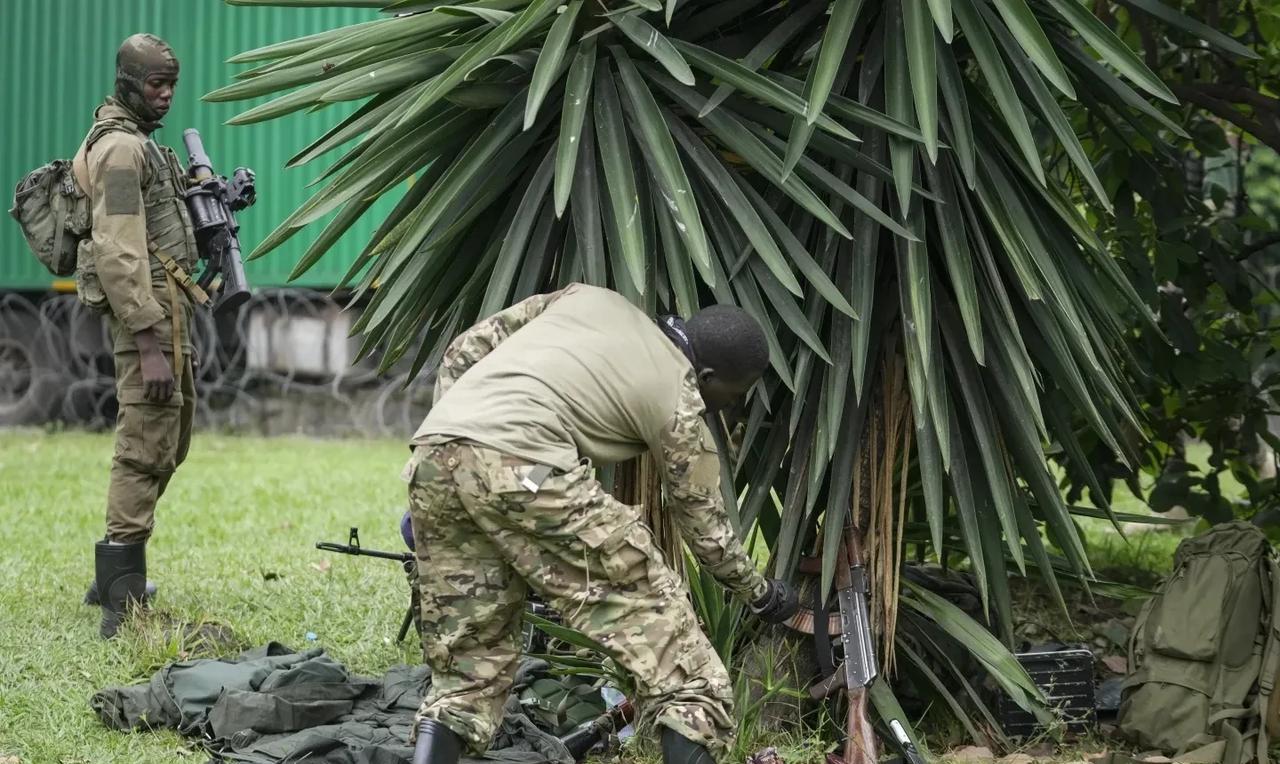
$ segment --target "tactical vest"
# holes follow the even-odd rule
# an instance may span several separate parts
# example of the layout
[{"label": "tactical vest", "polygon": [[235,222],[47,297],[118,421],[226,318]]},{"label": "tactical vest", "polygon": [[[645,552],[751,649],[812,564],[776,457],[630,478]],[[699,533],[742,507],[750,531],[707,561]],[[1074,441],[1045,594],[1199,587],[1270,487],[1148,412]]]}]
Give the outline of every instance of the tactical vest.
[{"label": "tactical vest", "polygon": [[171,148],[159,145],[138,129],[136,123],[120,118],[109,118],[95,122],[85,141],[86,153],[107,133],[120,131],[135,135],[143,141],[146,164],[142,185],[149,253],[153,255],[150,264],[153,284],[164,284],[166,269],[163,262],[165,254],[187,273],[193,273],[199,259],[195,234],[183,196],[186,183],[177,155]]},{"label": "tactical vest", "polygon": [[[186,184],[178,158],[171,148],[161,146],[140,130],[135,122],[125,117],[108,117],[95,120],[73,164],[73,172],[82,189],[90,188],[87,172],[87,158],[94,145],[110,132],[126,132],[142,141],[145,159],[141,185],[152,287],[167,294],[170,310],[172,353],[175,379],[181,376],[182,354],[175,351],[190,339],[185,317],[190,302],[205,305],[210,299],[191,277],[199,258],[198,246],[183,194]],[[83,304],[98,310],[109,310],[108,301],[97,276],[91,241],[82,241],[78,251],[77,264],[77,292]]]}]

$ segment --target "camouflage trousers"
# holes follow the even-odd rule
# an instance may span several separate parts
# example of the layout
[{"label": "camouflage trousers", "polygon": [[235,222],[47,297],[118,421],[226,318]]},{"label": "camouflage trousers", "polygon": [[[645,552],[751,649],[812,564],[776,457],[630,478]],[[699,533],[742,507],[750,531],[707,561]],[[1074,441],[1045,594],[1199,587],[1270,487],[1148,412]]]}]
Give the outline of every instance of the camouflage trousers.
[{"label": "camouflage trousers", "polygon": [[[116,385],[119,407],[117,419],[115,449],[108,490],[106,520],[108,539],[131,544],[146,541],[153,530],[155,508],[177,467],[184,461],[189,450],[196,400],[193,371],[190,356],[185,356],[180,379],[175,380],[175,390],[171,399],[163,403],[151,403],[144,396],[140,355],[135,351],[115,352]],[[172,356],[166,351],[165,358],[172,369]]]},{"label": "camouflage trousers", "polygon": [[732,693],[728,674],[699,626],[679,580],[656,547],[646,525],[634,509],[613,499],[599,484],[587,462],[568,473],[552,473],[534,493],[527,486],[531,463],[477,445],[457,441],[418,447],[407,468],[420,586],[425,658],[434,674],[419,716],[436,719],[464,737],[473,752],[484,752],[495,733],[516,671],[521,648],[520,627],[529,587],[560,613],[566,624],[589,635],[636,678],[639,710],[657,723],[718,751],[728,744],[733,736]]}]

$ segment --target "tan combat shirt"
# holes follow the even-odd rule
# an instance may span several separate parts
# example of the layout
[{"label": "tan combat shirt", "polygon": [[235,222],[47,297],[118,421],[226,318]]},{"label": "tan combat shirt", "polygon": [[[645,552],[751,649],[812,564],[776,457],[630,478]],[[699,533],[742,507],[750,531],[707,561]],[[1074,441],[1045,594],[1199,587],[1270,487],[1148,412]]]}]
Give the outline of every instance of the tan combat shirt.
[{"label": "tan combat shirt", "polygon": [[[92,203],[92,242],[97,273],[117,325],[113,325],[116,351],[136,351],[135,333],[151,328],[161,349],[167,352],[172,348],[172,301],[163,270],[150,254],[144,184],[155,181],[147,160],[149,138],[123,131],[112,131],[98,139],[88,152],[82,143],[75,163],[87,169],[88,181],[87,192]],[[191,349],[190,326],[192,307],[186,293],[179,289],[177,297],[181,316],[182,349],[189,353]],[[136,122],[138,118],[109,98],[95,113],[95,122],[104,119],[123,119]]]},{"label": "tan combat shirt", "polygon": [[534,296],[477,324],[450,343],[437,372],[436,402],[412,440],[414,446],[449,439],[467,439],[517,457],[569,472],[584,456],[598,463],[618,463],[648,451],[662,467],[669,505],[684,538],[699,561],[730,589],[751,598],[762,595],[766,584],[734,534],[721,498],[719,455],[703,416],[705,409],[691,363],[648,316],[613,291],[575,283],[556,293]]}]

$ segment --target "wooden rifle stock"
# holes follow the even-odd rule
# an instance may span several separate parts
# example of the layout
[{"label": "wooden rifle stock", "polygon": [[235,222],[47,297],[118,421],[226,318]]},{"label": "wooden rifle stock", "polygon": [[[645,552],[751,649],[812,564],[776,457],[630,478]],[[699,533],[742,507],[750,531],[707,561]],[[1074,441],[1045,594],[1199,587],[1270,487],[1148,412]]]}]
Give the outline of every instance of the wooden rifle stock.
[{"label": "wooden rifle stock", "polygon": [[[875,672],[863,683],[853,679],[849,661],[858,659],[849,646],[855,641],[849,634],[842,634],[846,652],[845,659],[830,676],[810,688],[809,693],[815,699],[827,698],[843,687],[847,693],[848,707],[846,726],[846,742],[842,764],[874,764],[878,759],[878,750],[874,728],[870,720],[868,688]],[[862,539],[857,530],[850,525],[845,527],[845,542],[840,549],[835,583],[838,592],[846,593],[841,599],[841,617],[842,630],[854,622],[853,614],[848,612],[852,607],[848,593],[853,593],[856,586],[863,586],[863,581],[853,581],[853,570],[861,571],[863,566]],[[858,635],[870,645],[870,634]],[[869,659],[874,664],[874,654],[869,654]]]},{"label": "wooden rifle stock", "polygon": [[[869,682],[859,687],[850,679],[846,683],[848,706],[847,731],[844,758],[845,764],[875,764],[878,760],[878,755],[875,731],[870,719],[868,690]],[[862,532],[851,523],[844,528],[845,542],[843,550],[846,564],[841,564],[841,573],[844,579],[843,585],[847,587],[865,586],[865,574],[861,582],[852,581],[851,574],[855,571],[865,571],[864,564]],[[864,637],[871,645],[869,634]],[[851,657],[846,653],[845,660],[850,661]],[[847,679],[849,675],[846,667],[844,672]],[[865,601],[865,587],[862,592]],[[870,658],[874,663],[874,654]]]}]

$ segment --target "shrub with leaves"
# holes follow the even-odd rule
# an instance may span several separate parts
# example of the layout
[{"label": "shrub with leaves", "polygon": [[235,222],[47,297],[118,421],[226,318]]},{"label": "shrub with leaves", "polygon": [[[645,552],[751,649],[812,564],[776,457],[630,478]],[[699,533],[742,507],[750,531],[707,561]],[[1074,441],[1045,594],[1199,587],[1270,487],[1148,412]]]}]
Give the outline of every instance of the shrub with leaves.
[{"label": "shrub with leaves", "polygon": [[[613,287],[647,310],[689,313],[705,303],[735,303],[765,327],[773,368],[750,396],[737,437],[725,441],[727,497],[746,497],[731,513],[744,534],[758,524],[778,574],[793,576],[804,553],[821,557],[820,586],[829,591],[845,519],[876,530],[890,568],[876,571],[893,596],[904,531],[937,554],[961,550],[1003,624],[1012,622],[1006,578],[1032,567],[1061,601],[1055,570],[1082,577],[1090,571],[1070,513],[1046,464],[1044,444],[1057,442],[1074,468],[1096,483],[1070,414],[1122,462],[1133,462],[1139,445],[1135,395],[1126,383],[1124,308],[1150,321],[1151,314],[1084,214],[1108,215],[1113,202],[1080,138],[1085,126],[1117,119],[1160,125],[1174,96],[1104,21],[1078,0],[568,0],[481,0],[450,5],[422,0],[228,0],[238,5],[344,5],[381,9],[386,17],[239,54],[231,61],[256,64],[211,101],[283,94],[234,118],[241,125],[352,100],[360,107],[297,154],[291,166],[332,157],[316,194],[266,239],[254,256],[327,219],[294,272],[309,269],[380,196],[399,199],[348,273],[366,347],[430,368],[452,336],[486,314],[538,292],[576,281]],[[1015,661],[946,603],[914,589],[901,595],[917,647],[939,635],[968,644],[1017,700],[1031,706],[1037,694]],[[853,468],[866,448],[879,449],[868,502],[854,501]],[[1125,0],[1134,13],[1190,22],[1158,0]],[[1216,31],[1207,42],[1230,56],[1230,38]],[[904,655],[916,667],[938,666],[919,650]],[[873,694],[878,703],[893,700],[882,682]]]},{"label": "shrub with leaves", "polygon": [[[1278,26],[1268,3],[1196,0],[1196,13],[1240,35],[1237,41],[1186,17],[1143,14],[1116,8],[1114,24],[1189,107],[1167,111],[1163,120],[1108,119],[1082,138],[1117,209],[1115,216],[1093,216],[1093,221],[1141,294],[1148,295],[1159,316],[1159,326],[1132,326],[1129,349],[1134,359],[1128,369],[1140,402],[1149,443],[1136,466],[1153,482],[1148,492],[1136,471],[1121,464],[1088,432],[1081,440],[1106,493],[1121,478],[1158,513],[1178,507],[1213,524],[1243,517],[1265,525],[1275,525],[1280,494],[1274,476],[1274,449],[1280,442],[1272,431],[1280,378],[1276,365],[1275,256],[1279,239],[1275,198],[1276,152],[1262,144],[1276,143],[1274,114],[1280,103],[1257,91],[1273,79]],[[1090,475],[1067,463],[1070,498],[1084,497]],[[1188,456],[1187,445],[1194,440],[1208,446],[1207,464]]]}]

